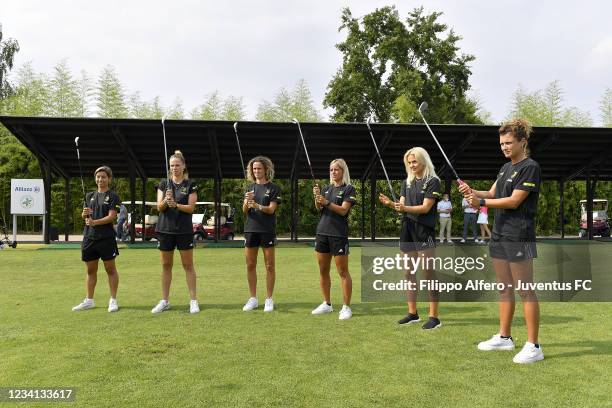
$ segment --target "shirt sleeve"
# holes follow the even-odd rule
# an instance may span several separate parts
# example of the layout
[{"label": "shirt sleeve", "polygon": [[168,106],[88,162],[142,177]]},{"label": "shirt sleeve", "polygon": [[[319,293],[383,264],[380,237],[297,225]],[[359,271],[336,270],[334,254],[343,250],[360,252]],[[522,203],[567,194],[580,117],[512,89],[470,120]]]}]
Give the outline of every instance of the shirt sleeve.
[{"label": "shirt sleeve", "polygon": [[351,203],[351,205],[355,205],[357,201],[356,196],[356,192],[355,187],[349,184],[345,189],[345,193],[343,197],[343,201],[347,201]]},{"label": "shirt sleeve", "polygon": [[400,194],[400,196],[407,197],[407,183],[405,179],[402,183]]},{"label": "shirt sleeve", "polygon": [[514,189],[522,190],[532,192],[538,192],[541,180],[541,171],[539,165],[534,162],[527,165],[521,169],[514,180],[515,184]]},{"label": "shirt sleeve", "polygon": [[161,180],[157,187],[157,189],[163,192],[165,192],[166,188],[167,188],[166,186],[167,182],[166,179],[162,179],[164,180]]},{"label": "shirt sleeve", "polygon": [[427,185],[424,198],[432,198],[437,200],[441,197],[440,190],[440,181],[437,177],[432,177],[427,183]]},{"label": "shirt sleeve", "polygon": [[109,210],[115,210],[116,212],[120,212],[121,201],[119,197],[116,193],[113,192],[110,197],[110,203]]},{"label": "shirt sleeve", "polygon": [[188,192],[188,196],[192,194],[193,193],[197,193],[198,191],[198,186],[195,182],[191,181],[189,185]]},{"label": "shirt sleeve", "polygon": [[270,202],[276,202],[277,204],[281,204],[282,202],[281,194],[281,190],[279,186],[275,184],[274,183],[274,187],[271,192],[270,198]]}]

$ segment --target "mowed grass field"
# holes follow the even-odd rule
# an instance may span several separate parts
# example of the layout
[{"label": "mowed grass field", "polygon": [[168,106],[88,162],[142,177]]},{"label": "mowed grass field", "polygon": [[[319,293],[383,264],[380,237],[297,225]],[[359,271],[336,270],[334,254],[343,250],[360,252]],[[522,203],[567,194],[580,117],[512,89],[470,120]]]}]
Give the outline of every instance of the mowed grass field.
[{"label": "mowed grass field", "polygon": [[[336,312],[322,316],[310,316],[310,311],[321,302],[315,258],[312,247],[278,247],[277,256],[276,312],[264,314],[261,309],[247,314],[241,309],[248,296],[242,248],[197,248],[195,252],[201,314],[188,314],[188,296],[180,260],[176,255],[170,311],[154,316],[149,311],[160,298],[160,269],[157,249],[122,249],[117,261],[120,276],[119,313],[107,313],[108,289],[105,271],[100,270],[96,295],[97,309],[74,313],[70,309],[84,298],[84,269],[79,250],[36,250],[25,247],[0,251],[0,387],[76,387],[76,400],[67,406],[92,407],[429,407],[612,407],[612,303],[542,303],[541,341],[546,360],[526,367],[512,363],[513,352],[480,352],[475,344],[497,332],[497,303],[443,303],[440,308],[443,327],[433,331],[423,331],[418,324],[402,328],[395,323],[405,312],[405,304],[359,303],[360,248],[351,249],[351,270],[354,280],[354,318],[339,322],[337,312],[341,304],[338,275],[332,275],[332,298]],[[513,335],[521,347],[526,336],[521,309],[517,308]],[[262,305],[264,296],[263,258],[260,254],[258,293]],[[426,305],[419,305],[422,316],[426,316]]]}]

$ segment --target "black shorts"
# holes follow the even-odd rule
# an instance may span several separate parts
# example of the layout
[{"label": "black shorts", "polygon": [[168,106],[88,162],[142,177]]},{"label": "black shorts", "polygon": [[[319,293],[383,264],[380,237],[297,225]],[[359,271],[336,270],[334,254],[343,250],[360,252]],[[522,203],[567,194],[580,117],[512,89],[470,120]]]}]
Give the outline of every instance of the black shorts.
[{"label": "black shorts", "polygon": [[193,238],[193,234],[170,234],[157,232],[157,237],[158,243],[157,248],[161,251],[173,251],[175,248],[179,250],[190,250],[194,248]]},{"label": "black shorts", "polygon": [[489,245],[489,250],[492,258],[506,260],[510,262],[517,262],[529,259],[537,258],[537,251],[535,242],[533,241],[526,242],[522,240],[499,236],[499,235],[493,233]]},{"label": "black shorts", "polygon": [[341,237],[322,235],[317,234],[315,241],[315,251],[321,253],[330,253],[334,256],[343,256],[349,254],[349,244],[348,237]]},{"label": "black shorts", "polygon": [[260,247],[267,248],[276,246],[276,235],[273,233],[247,232],[244,233],[245,241],[245,247],[249,248]]},{"label": "black shorts", "polygon": [[105,261],[111,260],[120,254],[117,245],[115,237],[104,238],[98,240],[94,240],[84,237],[82,243],[82,261],[87,262],[101,259]]},{"label": "black shorts", "polygon": [[410,219],[403,219],[400,235],[400,250],[403,252],[409,252],[420,251],[436,247],[435,230],[422,224]]}]

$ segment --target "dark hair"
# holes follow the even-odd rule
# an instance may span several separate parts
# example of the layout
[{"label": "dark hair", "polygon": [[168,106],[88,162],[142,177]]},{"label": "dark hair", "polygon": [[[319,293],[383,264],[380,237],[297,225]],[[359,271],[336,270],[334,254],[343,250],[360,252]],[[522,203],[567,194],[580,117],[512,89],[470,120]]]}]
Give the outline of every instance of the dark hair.
[{"label": "dark hair", "polygon": [[513,134],[518,141],[525,140],[525,151],[528,156],[529,154],[528,142],[532,132],[532,126],[528,121],[524,119],[517,118],[504,122],[499,129],[499,135],[501,136],[509,133]]},{"label": "dark hair", "polygon": [[98,168],[97,168],[94,173],[94,177],[100,172],[105,172],[109,178],[113,178],[113,174],[111,168],[107,166],[102,166]]}]

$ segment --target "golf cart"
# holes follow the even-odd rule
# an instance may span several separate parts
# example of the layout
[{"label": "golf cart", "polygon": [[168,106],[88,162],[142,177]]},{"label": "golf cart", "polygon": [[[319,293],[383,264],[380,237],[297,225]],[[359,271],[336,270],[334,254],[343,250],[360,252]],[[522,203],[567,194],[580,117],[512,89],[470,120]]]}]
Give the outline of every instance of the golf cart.
[{"label": "golf cart", "polygon": [[[128,218],[124,224],[125,236],[129,235],[130,228],[132,220],[132,213],[136,214],[134,218],[136,222],[135,227],[135,234],[136,238],[142,238],[144,229],[144,239],[148,241],[154,238],[156,239],[156,234],[155,230],[158,219],[157,203],[152,201],[145,201],[146,210],[144,228],[141,220],[141,211],[142,201],[135,201],[136,208],[135,211],[128,211]],[[129,207],[132,201],[125,201],[121,203]]]},{"label": "golf cart", "polygon": [[[610,224],[607,212],[608,208],[608,200],[604,199],[593,199],[593,235],[599,235],[602,237],[610,237]],[[583,238],[588,235],[587,226],[587,204],[586,200],[580,200],[581,212],[581,217],[579,237]]]},{"label": "golf cart", "polygon": [[[194,237],[194,241],[202,241],[208,239],[214,239],[215,233],[215,202],[197,202],[195,211],[192,216],[192,220]],[[227,203],[220,203],[221,208],[220,221],[220,238],[223,240],[234,240],[234,232],[233,217],[236,210]]]}]

